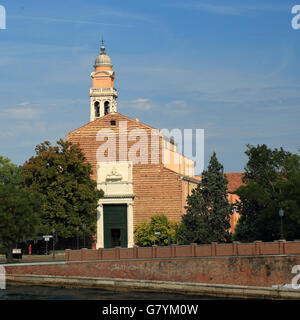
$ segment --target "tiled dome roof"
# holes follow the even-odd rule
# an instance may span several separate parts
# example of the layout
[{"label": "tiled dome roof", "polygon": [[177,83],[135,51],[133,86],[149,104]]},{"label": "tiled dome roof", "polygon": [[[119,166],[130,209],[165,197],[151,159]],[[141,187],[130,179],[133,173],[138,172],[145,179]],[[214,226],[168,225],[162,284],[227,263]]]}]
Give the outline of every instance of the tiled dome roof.
[{"label": "tiled dome roof", "polygon": [[102,44],[100,55],[96,58],[95,63],[95,67],[102,66],[112,66],[110,57],[106,54],[105,49],[105,48]]}]

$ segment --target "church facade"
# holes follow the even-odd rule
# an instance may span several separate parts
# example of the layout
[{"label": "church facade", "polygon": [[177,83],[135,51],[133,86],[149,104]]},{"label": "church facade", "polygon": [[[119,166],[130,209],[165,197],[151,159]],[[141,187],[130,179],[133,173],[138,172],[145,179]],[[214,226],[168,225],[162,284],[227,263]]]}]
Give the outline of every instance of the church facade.
[{"label": "church facade", "polygon": [[[115,76],[110,58],[106,53],[104,45],[102,44],[100,53],[95,62],[94,70],[91,74],[93,85],[90,91],[90,122],[83,126],[70,132],[66,137],[68,141],[79,144],[85,155],[88,162],[92,165],[93,173],[92,177],[97,183],[97,188],[104,190],[104,198],[100,199],[97,211],[97,225],[96,248],[129,247],[134,247],[134,230],[136,226],[152,216],[158,214],[164,214],[169,220],[180,221],[185,209],[187,195],[196,187],[200,177],[194,175],[194,162],[190,159],[177,152],[177,146],[174,141],[164,136],[159,130],[141,122],[137,119],[132,119],[122,114],[117,112],[117,91],[114,85]],[[232,229],[237,221],[232,220]]]}]

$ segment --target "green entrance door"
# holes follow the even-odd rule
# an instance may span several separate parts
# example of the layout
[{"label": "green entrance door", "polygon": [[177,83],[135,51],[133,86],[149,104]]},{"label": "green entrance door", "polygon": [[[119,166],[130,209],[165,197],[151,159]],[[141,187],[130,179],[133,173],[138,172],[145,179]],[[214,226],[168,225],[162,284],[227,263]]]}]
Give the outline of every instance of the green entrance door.
[{"label": "green entrance door", "polygon": [[103,205],[104,219],[104,248],[127,247],[128,242],[127,241],[127,205]]}]

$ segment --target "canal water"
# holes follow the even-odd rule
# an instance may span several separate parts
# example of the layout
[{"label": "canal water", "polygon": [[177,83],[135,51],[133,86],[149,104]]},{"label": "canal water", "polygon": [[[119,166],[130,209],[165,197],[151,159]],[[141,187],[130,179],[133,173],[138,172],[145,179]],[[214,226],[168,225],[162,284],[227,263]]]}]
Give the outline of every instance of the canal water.
[{"label": "canal water", "polygon": [[220,298],[210,296],[190,295],[150,292],[117,292],[99,289],[73,288],[63,288],[39,286],[24,286],[10,285],[4,290],[0,290],[0,300],[107,300],[179,300],[215,300]]}]

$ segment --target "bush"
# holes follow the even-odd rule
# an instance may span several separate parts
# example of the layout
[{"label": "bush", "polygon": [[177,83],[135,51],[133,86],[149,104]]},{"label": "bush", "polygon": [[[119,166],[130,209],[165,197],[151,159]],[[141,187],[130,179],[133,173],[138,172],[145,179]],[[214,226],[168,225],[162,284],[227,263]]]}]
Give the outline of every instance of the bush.
[{"label": "bush", "polygon": [[[135,243],[139,246],[144,247],[148,247],[153,245],[164,246],[169,244],[178,242],[182,240],[181,231],[182,229],[181,224],[171,221],[169,221],[167,217],[163,215],[155,215],[151,217],[151,222],[145,221],[136,228],[134,233],[135,237]],[[158,232],[161,234],[154,234]]]}]

